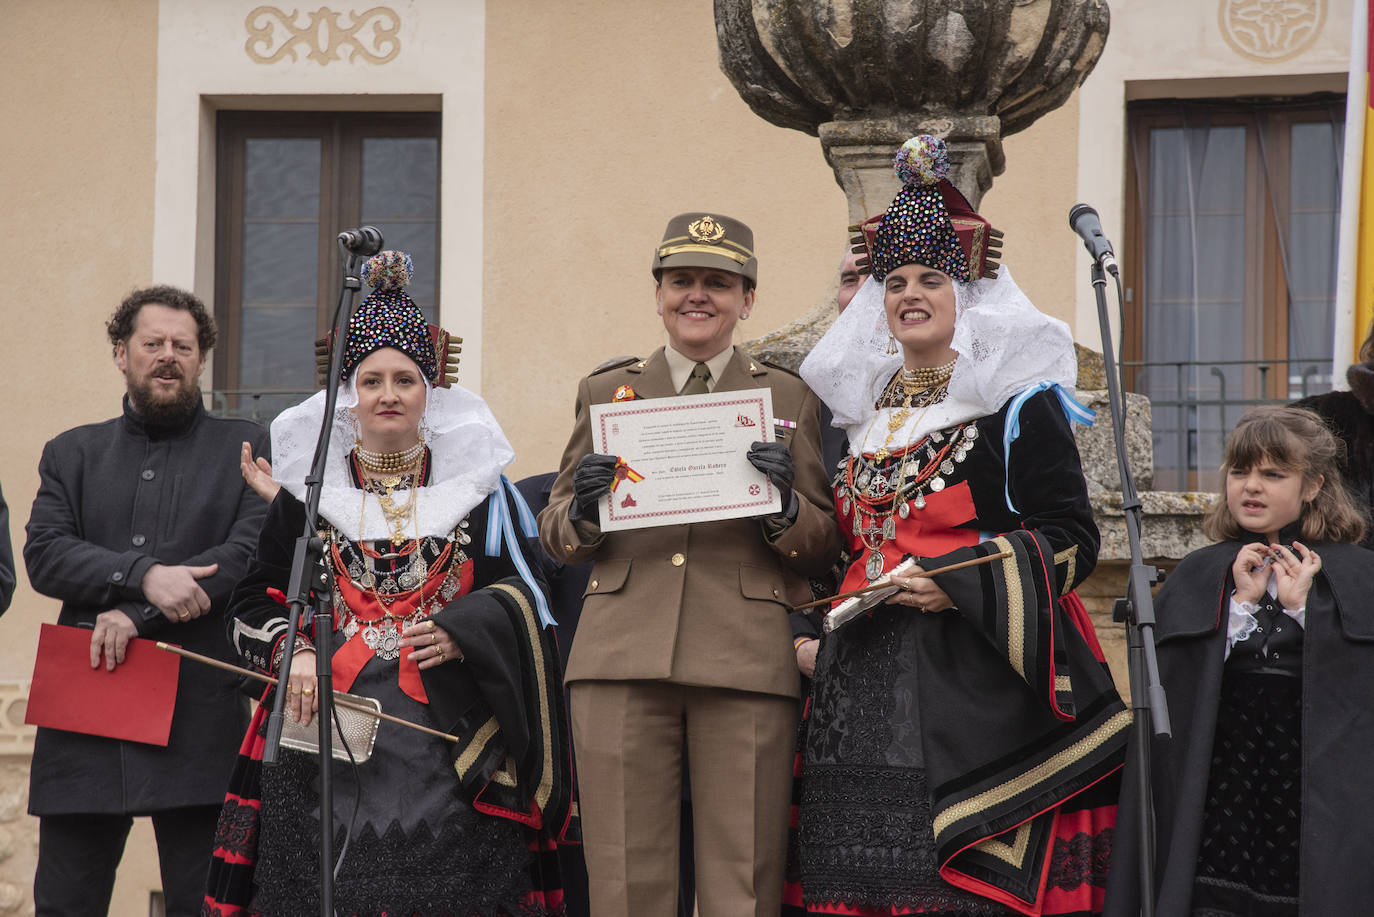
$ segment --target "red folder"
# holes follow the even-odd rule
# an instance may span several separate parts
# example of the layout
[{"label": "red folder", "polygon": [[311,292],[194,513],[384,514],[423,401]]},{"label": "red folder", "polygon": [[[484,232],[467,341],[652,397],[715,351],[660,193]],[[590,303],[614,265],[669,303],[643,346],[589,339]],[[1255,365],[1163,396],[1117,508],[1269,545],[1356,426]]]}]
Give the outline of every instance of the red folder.
[{"label": "red folder", "polygon": [[181,657],[157,649],[154,641],[134,638],[127,645],[125,661],[109,672],[102,656],[99,668],[91,669],[89,653],[92,630],[45,623],[41,625],[36,660],[24,723],[34,725],[163,746],[168,744]]}]

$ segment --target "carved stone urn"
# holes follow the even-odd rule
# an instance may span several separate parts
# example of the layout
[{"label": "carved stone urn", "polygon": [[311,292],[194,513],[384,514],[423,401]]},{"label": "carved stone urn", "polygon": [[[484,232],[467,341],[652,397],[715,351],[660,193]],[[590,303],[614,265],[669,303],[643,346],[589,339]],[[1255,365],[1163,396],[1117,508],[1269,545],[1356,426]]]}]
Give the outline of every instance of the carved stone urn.
[{"label": "carved stone urn", "polygon": [[898,189],[889,164],[896,148],[909,137],[924,132],[946,139],[951,154],[951,180],[975,206],[1004,166],[1002,140],[1062,104],[1086,77],[1103,51],[1110,15],[1104,0],[713,0],[721,67],[752,111],[772,123],[819,136],[824,152],[847,196],[851,220],[857,223],[884,208]]},{"label": "carved stone urn", "polygon": [[[721,69],[754,112],[771,123],[816,135],[846,197],[851,224],[884,210],[899,188],[890,164],[897,148],[910,137],[925,132],[946,140],[951,160],[950,178],[975,208],[1005,164],[1001,140],[1062,104],[1090,73],[1105,44],[1109,22],[1106,0],[713,0]],[[754,353],[795,368],[835,317],[833,286],[806,315],[771,333],[744,344]]]}]

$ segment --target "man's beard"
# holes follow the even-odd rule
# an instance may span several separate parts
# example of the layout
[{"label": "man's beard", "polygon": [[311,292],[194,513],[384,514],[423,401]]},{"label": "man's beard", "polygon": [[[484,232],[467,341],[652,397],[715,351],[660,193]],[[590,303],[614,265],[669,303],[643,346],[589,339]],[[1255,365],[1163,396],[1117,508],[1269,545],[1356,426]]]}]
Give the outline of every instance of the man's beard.
[{"label": "man's beard", "polygon": [[127,387],[130,400],[135,410],[147,425],[157,427],[177,427],[190,419],[201,400],[201,393],[198,384],[194,381],[188,382],[181,378],[177,387],[172,393],[158,393],[151,377],[143,380],[127,379]]}]

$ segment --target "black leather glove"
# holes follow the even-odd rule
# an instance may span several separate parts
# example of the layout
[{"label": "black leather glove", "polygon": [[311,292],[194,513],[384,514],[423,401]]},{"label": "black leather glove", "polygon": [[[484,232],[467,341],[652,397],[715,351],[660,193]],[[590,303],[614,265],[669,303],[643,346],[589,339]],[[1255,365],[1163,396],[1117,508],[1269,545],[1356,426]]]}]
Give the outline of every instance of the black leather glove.
[{"label": "black leather glove", "polygon": [[754,442],[750,447],[747,457],[751,464],[766,476],[779,491],[781,499],[782,515],[789,520],[795,519],[796,511],[793,487],[795,472],[793,459],[786,444],[779,442]]},{"label": "black leather glove", "polygon": [[574,522],[585,520],[591,522],[598,522],[598,499],[608,492],[613,479],[617,458],[610,455],[591,453],[582,457],[573,473],[573,499],[569,505],[568,516]]}]

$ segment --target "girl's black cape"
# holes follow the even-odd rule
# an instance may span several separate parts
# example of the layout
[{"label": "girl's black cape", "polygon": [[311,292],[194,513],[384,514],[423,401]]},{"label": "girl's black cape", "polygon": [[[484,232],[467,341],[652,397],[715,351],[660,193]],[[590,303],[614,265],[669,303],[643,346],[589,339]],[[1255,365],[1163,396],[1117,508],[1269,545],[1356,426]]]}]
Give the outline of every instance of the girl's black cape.
[{"label": "girl's black cape", "polygon": [[[1304,917],[1351,914],[1369,908],[1374,897],[1374,782],[1369,775],[1374,755],[1374,552],[1350,544],[1313,545],[1323,563],[1308,597],[1304,636],[1300,904]],[[1189,915],[1218,708],[1229,598],[1234,587],[1229,570],[1241,545],[1228,541],[1193,552],[1169,576],[1156,598],[1158,657],[1172,723],[1172,740],[1155,740],[1152,747],[1152,779],[1156,817],[1157,915]],[[1140,808],[1132,790],[1136,783],[1134,755],[1128,754],[1108,888],[1106,915],[1133,917],[1139,913],[1138,856]]]}]

